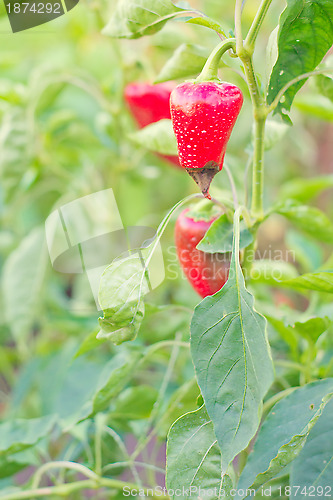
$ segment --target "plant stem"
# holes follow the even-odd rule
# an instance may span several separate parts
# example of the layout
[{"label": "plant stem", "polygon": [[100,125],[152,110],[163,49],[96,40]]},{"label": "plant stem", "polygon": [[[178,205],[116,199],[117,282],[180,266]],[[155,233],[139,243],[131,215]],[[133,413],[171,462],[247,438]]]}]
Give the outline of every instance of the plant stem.
[{"label": "plant stem", "polygon": [[256,77],[254,72],[251,55],[250,57],[244,50],[239,56],[243,64],[253,106],[253,113],[255,126],[254,131],[254,143],[253,166],[252,199],[251,214],[254,219],[261,220],[264,214],[263,209],[263,195],[264,181],[263,177],[264,171],[264,163],[263,159],[264,155],[264,142],[265,124],[267,116],[267,110],[263,99],[260,93]]},{"label": "plant stem", "polygon": [[101,475],[102,471],[102,431],[104,424],[104,415],[102,415],[98,414],[95,419],[95,471],[97,475]]},{"label": "plant stem", "polygon": [[195,83],[203,82],[208,81],[219,81],[217,77],[220,60],[224,53],[230,49],[236,50],[236,39],[230,38],[225,40],[216,47],[212,52],[206,62],[202,71],[198,77],[195,81]]},{"label": "plant stem", "polygon": [[272,0],[262,0],[262,1],[256,15],[250,28],[244,43],[244,47],[248,54],[252,56],[254,49],[254,45],[260,29],[267,12]]},{"label": "plant stem", "polygon": [[251,214],[256,219],[262,219],[264,215],[263,209],[264,169],[264,143],[265,123],[265,119],[255,119],[254,148],[252,182],[252,197]]},{"label": "plant stem", "polygon": [[236,0],[235,11],[235,23],[236,43],[236,50],[237,54],[241,53],[243,49],[242,24],[241,26],[242,3],[242,0]]},{"label": "plant stem", "polygon": [[49,462],[42,465],[36,472],[34,476],[32,484],[32,488],[34,489],[38,487],[44,474],[50,470],[55,469],[67,469],[74,470],[79,473],[90,479],[95,481],[99,480],[99,476],[92,471],[88,468],[81,464],[75,462],[65,461],[57,461],[53,462]]}]

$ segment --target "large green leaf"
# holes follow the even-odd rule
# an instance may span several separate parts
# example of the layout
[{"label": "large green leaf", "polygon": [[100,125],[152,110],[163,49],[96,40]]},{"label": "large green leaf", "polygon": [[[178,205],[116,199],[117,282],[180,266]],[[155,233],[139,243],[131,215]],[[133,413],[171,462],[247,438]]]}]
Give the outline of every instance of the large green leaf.
[{"label": "large green leaf", "polygon": [[43,228],[37,228],[23,239],[20,245],[11,253],[4,266],[2,284],[6,320],[14,336],[17,340],[24,339],[29,332],[37,315],[37,309],[41,296],[41,289],[46,269],[47,257],[45,242],[45,237]]},{"label": "large green leaf", "polygon": [[196,374],[208,413],[214,425],[215,431],[222,454],[223,472],[235,456],[246,447],[256,432],[259,424],[262,400],[273,379],[273,370],[266,333],[266,321],[254,308],[254,299],[245,287],[245,283],[239,262],[239,215],[238,210],[235,215],[235,223],[233,253],[228,281],[221,290],[211,297],[207,297],[196,307],[191,326],[191,349]]},{"label": "large green leaf", "polygon": [[[293,79],[316,68],[333,43],[333,4],[331,0],[288,0],[286,8],[280,18],[277,42],[278,48],[278,56],[271,74],[268,89],[267,102],[271,104],[281,89]],[[284,101],[279,103],[276,111],[283,114],[283,109],[290,110],[295,94],[307,80],[303,79],[291,86],[284,94]]]},{"label": "large green leaf", "polygon": [[300,204],[295,201],[290,201],[278,207],[276,211],[288,219],[299,228],[316,239],[328,243],[333,243],[333,224],[324,212],[315,207]]},{"label": "large green leaf", "polygon": [[154,34],[162,28],[168,20],[173,18],[184,9],[177,8],[170,0],[119,0],[116,8],[106,27],[103,30],[103,34],[119,38],[137,38],[146,35]]},{"label": "large green leaf", "polygon": [[155,152],[166,155],[178,155],[176,138],[174,134],[171,120],[167,119],[163,119],[159,121],[149,125],[140,130],[137,131],[130,134],[130,138],[137,144]]},{"label": "large green leaf", "polygon": [[[178,489],[183,493],[179,496],[175,496],[175,498],[191,498],[195,495],[200,497],[204,495],[212,500],[221,498],[221,490],[226,488],[227,476],[223,482],[221,468],[221,454],[214,431],[213,425],[204,406],[197,410],[186,414],[176,421],[171,428],[168,436],[167,455],[167,476],[166,480],[168,489],[176,490]],[[211,490],[211,494],[208,494],[208,490]],[[201,491],[200,495],[199,487]]]},{"label": "large green leaf", "polygon": [[261,427],[254,448],[242,473],[238,484],[238,488],[247,488],[251,486],[255,489],[280,473],[282,469],[293,460],[301,450],[311,429],[321,414],[328,400],[327,395],[333,393],[333,379],[324,379],[296,389],[289,395],[275,405]]},{"label": "large green leaf", "polygon": [[[304,447],[292,465],[290,479],[290,483],[292,487],[293,498],[304,498],[300,490],[295,489],[300,486],[308,488],[311,486],[317,488],[319,487],[326,488],[326,492],[330,492],[329,487],[332,487],[333,469],[333,400],[331,400],[325,408],[322,415],[316,425],[311,431]],[[316,499],[320,494],[320,490],[314,489]]]},{"label": "large green leaf", "polygon": [[49,415],[41,418],[25,419],[15,419],[4,422],[0,424],[0,457],[23,451],[37,443],[41,439],[49,434],[56,421],[55,415]]},{"label": "large green leaf", "polygon": [[[233,243],[233,225],[225,214],[223,214],[212,223],[204,237],[196,247],[200,250],[209,253],[224,253],[232,251]],[[243,223],[240,233],[240,241],[239,245],[240,249],[247,247],[253,240],[253,236]]]}]

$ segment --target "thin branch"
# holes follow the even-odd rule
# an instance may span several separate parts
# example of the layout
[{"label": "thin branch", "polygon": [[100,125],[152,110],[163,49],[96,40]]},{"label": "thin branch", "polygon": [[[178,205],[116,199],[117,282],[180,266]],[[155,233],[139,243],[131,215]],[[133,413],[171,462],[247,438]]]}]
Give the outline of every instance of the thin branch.
[{"label": "thin branch", "polygon": [[225,163],[224,165],[224,169],[226,172],[228,176],[231,188],[234,204],[234,208],[237,209],[239,205],[236,187],[235,184],[233,177],[229,168]]},{"label": "thin branch", "polygon": [[99,476],[92,471],[88,468],[81,464],[75,462],[67,461],[56,461],[54,462],[50,462],[42,465],[36,472],[33,479],[32,484],[33,489],[38,487],[44,474],[50,470],[55,469],[69,469],[74,470],[80,473],[86,477],[94,481],[99,480]]},{"label": "thin branch", "polygon": [[256,15],[250,28],[244,43],[244,47],[246,51],[250,54],[254,53],[253,52],[255,42],[265,17],[272,1],[273,0],[262,0],[262,1]]}]

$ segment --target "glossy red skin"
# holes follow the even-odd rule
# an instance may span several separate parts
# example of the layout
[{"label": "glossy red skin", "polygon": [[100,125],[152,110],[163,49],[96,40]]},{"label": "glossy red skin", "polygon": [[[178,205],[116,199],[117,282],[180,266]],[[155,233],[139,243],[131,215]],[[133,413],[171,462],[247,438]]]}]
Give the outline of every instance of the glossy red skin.
[{"label": "glossy red skin", "polygon": [[233,128],[243,103],[243,96],[241,90],[235,85],[228,83],[219,84],[211,82],[194,83],[186,82],[179,85],[172,91],[170,101],[172,122],[178,145],[178,150],[181,167],[195,169],[205,168],[211,161],[218,165],[218,170],[222,169],[227,144]]},{"label": "glossy red skin", "polygon": [[[140,83],[132,83],[127,85],[124,91],[125,100],[129,108],[139,127],[142,128],[152,123],[154,123],[162,119],[171,119],[170,108],[170,95],[175,86],[175,82],[167,82],[158,84]],[[169,161],[179,167],[179,161],[178,156],[166,155],[158,155]]]},{"label": "glossy red skin", "polygon": [[186,276],[194,289],[203,297],[212,295],[222,288],[228,278],[230,263],[227,256],[223,254],[209,254],[196,249],[197,244],[201,241],[210,226],[216,217],[211,218],[209,221],[201,220],[195,220],[187,215],[189,209],[185,209],[179,216],[176,222],[175,229],[175,242],[179,261]]}]

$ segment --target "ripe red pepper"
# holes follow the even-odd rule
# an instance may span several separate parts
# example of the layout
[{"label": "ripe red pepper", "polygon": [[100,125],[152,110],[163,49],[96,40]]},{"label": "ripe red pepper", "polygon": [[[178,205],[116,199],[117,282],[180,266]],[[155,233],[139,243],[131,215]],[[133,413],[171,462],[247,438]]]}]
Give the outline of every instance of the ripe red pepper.
[{"label": "ripe red pepper", "polygon": [[[136,82],[126,85],[124,92],[124,97],[129,108],[139,127],[142,128],[150,124],[158,121],[162,119],[171,119],[170,108],[170,95],[175,86],[175,82],[167,82],[158,84],[140,83]],[[158,155],[178,166],[179,166],[179,161],[178,156],[166,155]]]},{"label": "ripe red pepper", "polygon": [[196,83],[186,82],[179,85],[172,91],[170,101],[172,122],[178,145],[179,158],[181,166],[185,168],[199,186],[205,197],[210,198],[209,191],[210,184],[216,173],[222,169],[227,144],[233,128],[243,103],[242,91],[235,85],[228,83],[216,83],[207,81]]},{"label": "ripe red pepper", "polygon": [[192,217],[190,209],[186,208],[179,216],[176,222],[175,229],[175,242],[179,261],[186,276],[194,289],[203,297],[216,293],[226,282],[228,278],[230,263],[230,254],[211,254],[200,251],[196,247],[202,239],[210,226],[217,216],[210,217],[206,221],[204,217],[198,219]]}]

